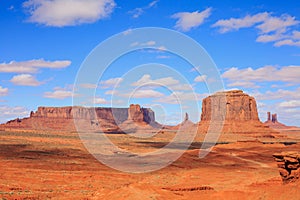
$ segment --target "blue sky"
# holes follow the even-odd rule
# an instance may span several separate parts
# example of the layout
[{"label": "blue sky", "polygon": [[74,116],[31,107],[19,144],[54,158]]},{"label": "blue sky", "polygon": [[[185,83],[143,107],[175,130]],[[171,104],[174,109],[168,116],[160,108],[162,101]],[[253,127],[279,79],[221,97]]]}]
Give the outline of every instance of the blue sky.
[{"label": "blue sky", "polygon": [[[36,110],[38,106],[59,106],[72,105],[72,95],[78,95],[73,89],[76,76],[84,60],[97,45],[112,36],[121,32],[129,33],[136,28],[149,27],[160,27],[178,31],[190,37],[201,45],[213,59],[224,83],[225,89],[241,89],[256,98],[258,104],[260,119],[265,121],[267,110],[277,114],[280,121],[287,124],[300,126],[300,22],[300,1],[204,1],[186,0],[170,1],[162,0],[152,1],[124,0],[120,1],[108,0],[39,0],[19,1],[0,1],[0,24],[2,28],[0,39],[0,121],[27,116],[31,110]],[[127,107],[129,103],[139,103],[145,107],[150,106],[156,111],[158,120],[164,123],[176,123],[182,120],[183,113],[188,111],[193,121],[198,121],[200,116],[201,99],[211,92],[207,90],[208,77],[194,70],[192,65],[151,40],[142,42],[137,40],[135,45],[143,46],[145,50],[134,51],[117,59],[101,76],[97,85],[85,85],[85,87],[95,89],[95,106],[113,106]],[[158,65],[149,66],[148,63],[158,63],[174,70],[164,72],[165,67]],[[199,105],[193,105],[188,99],[196,97]],[[182,98],[183,104],[176,102],[176,97]],[[158,46],[158,50],[149,50],[153,46]],[[141,86],[146,82],[151,82],[155,84]],[[139,70],[138,66],[143,66],[143,70]]]}]

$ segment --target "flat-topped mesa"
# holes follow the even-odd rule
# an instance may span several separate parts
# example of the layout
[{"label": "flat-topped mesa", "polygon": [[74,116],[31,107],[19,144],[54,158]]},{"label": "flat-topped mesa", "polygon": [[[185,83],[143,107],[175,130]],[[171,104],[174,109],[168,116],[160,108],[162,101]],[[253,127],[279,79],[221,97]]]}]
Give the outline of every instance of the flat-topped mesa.
[{"label": "flat-topped mesa", "polygon": [[77,106],[57,107],[39,107],[36,112],[31,111],[30,117],[22,119],[11,120],[5,124],[0,125],[0,128],[5,129],[15,129],[42,130],[40,129],[47,130],[76,131],[75,123],[79,123],[78,122],[88,129],[100,129],[104,131],[111,130],[119,130],[119,125],[128,121],[137,122],[141,122],[147,124],[155,123],[155,116],[153,111],[149,108],[142,108],[138,105],[130,105],[130,108],[105,108],[101,107],[91,108]]},{"label": "flat-topped mesa", "polygon": [[204,99],[203,98],[202,107],[201,121],[259,121],[256,103],[255,99],[247,94],[246,94],[241,90],[231,90],[233,91],[218,92]]},{"label": "flat-topped mesa", "polygon": [[99,107],[91,108],[76,106],[68,106],[66,107],[38,107],[38,110],[35,112],[31,111],[30,116],[32,118],[46,118],[67,119],[85,119],[89,120],[98,119],[104,119],[110,121],[122,122],[128,119],[128,108],[107,108]]}]

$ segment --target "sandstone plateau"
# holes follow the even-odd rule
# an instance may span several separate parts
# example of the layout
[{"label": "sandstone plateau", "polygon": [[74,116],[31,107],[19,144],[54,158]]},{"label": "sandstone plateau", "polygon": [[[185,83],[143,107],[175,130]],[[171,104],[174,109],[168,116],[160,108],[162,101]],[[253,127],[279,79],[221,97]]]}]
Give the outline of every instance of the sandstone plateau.
[{"label": "sandstone plateau", "polygon": [[45,130],[52,131],[50,130],[59,131],[76,131],[75,123],[87,130],[93,130],[95,131],[100,130],[104,132],[116,132],[121,131],[119,127],[124,123],[129,124],[127,123],[142,125],[155,123],[155,116],[153,111],[149,108],[142,108],[138,105],[131,104],[129,108],[101,108],[103,107],[90,108],[74,106],[62,107],[39,107],[37,111],[30,113],[30,117],[22,119],[17,119],[9,121],[5,124],[0,125],[0,129],[5,130]]}]

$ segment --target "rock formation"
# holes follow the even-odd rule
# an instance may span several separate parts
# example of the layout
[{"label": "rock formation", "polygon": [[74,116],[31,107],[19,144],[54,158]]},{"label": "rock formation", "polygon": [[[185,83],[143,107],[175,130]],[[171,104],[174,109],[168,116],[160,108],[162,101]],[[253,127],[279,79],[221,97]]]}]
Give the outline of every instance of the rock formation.
[{"label": "rock formation", "polygon": [[263,123],[271,128],[276,129],[288,129],[293,127],[287,126],[286,125],[279,122],[277,116],[277,114],[276,113],[272,114],[270,113],[272,112],[267,112],[267,121],[266,121]]},{"label": "rock formation", "polygon": [[76,106],[60,107],[39,107],[36,112],[31,111],[30,117],[22,119],[17,119],[9,121],[5,124],[0,125],[0,128],[6,130],[20,129],[27,130],[52,130],[71,131],[75,131],[76,129],[74,122],[74,120],[77,122],[83,123],[88,129],[101,130],[105,132],[115,131],[119,131],[119,125],[129,120],[135,123],[140,123],[142,122],[148,124],[155,122],[155,116],[153,111],[149,108],[142,108],[138,105],[130,105],[130,108],[101,108],[103,107],[89,108]]},{"label": "rock formation", "polygon": [[247,94],[243,93],[243,91],[239,90],[232,90],[234,91],[223,92],[219,92],[208,97],[203,100],[202,107],[201,121],[219,120],[232,121],[259,121],[255,99]]},{"label": "rock formation", "polygon": [[296,152],[292,151],[293,152],[284,152],[273,154],[273,156],[277,162],[277,167],[278,165],[280,175],[281,175],[284,184],[292,182],[299,181],[300,173],[300,152]]},{"label": "rock formation", "polygon": [[199,124],[200,128],[200,132],[206,132],[209,126],[213,127],[221,126],[221,133],[257,133],[262,134],[262,137],[268,136],[273,137],[272,134],[277,132],[269,128],[260,122],[258,115],[256,102],[255,98],[250,96],[246,94],[241,90],[231,90],[233,91],[218,92],[204,99],[202,103],[202,109],[201,120]]},{"label": "rock formation", "polygon": [[271,118],[272,123],[274,123],[278,122],[277,119],[277,114],[272,114],[272,120]]},{"label": "rock formation", "polygon": [[149,124],[155,121],[155,118],[154,113],[151,109],[145,108],[141,108],[140,105],[136,104],[131,104],[129,108],[128,115],[128,120],[131,120],[135,122],[145,122]]},{"label": "rock formation", "polygon": [[175,126],[172,126],[166,127],[167,129],[176,130],[182,129],[182,131],[186,131],[184,130],[189,129],[192,127],[195,129],[197,128],[193,127],[197,124],[193,123],[190,119],[189,121],[189,117],[188,113],[185,113],[184,120],[179,124]]}]

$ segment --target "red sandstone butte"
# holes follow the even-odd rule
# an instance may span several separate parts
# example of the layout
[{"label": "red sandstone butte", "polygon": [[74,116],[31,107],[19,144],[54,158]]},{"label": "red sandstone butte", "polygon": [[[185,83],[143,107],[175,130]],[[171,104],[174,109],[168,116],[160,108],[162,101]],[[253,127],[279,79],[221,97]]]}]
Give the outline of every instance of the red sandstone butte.
[{"label": "red sandstone butte", "polygon": [[209,126],[214,127],[220,127],[220,131],[223,133],[247,133],[272,134],[277,132],[263,124],[259,119],[257,110],[257,106],[255,98],[246,94],[241,90],[231,90],[233,91],[218,92],[204,99],[202,103],[202,109],[201,120],[199,124],[199,128],[200,132],[207,132]]}]

